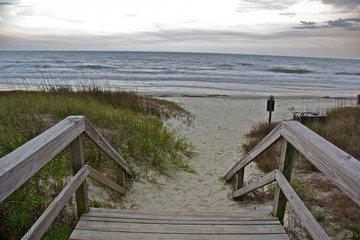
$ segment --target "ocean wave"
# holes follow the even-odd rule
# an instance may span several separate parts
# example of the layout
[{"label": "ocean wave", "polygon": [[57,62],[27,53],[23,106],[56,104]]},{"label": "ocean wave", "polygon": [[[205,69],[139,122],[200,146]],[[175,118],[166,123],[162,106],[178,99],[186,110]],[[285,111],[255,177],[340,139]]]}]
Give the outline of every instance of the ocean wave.
[{"label": "ocean wave", "polygon": [[282,68],[278,67],[280,68],[272,68],[267,70],[273,72],[278,73],[282,73],[299,74],[312,73],[313,71],[305,69],[292,69]]},{"label": "ocean wave", "polygon": [[360,76],[360,72],[337,72],[334,74],[339,75],[351,75]]},{"label": "ocean wave", "polygon": [[75,67],[78,69],[106,69],[111,68],[111,67],[99,65],[80,65]]}]

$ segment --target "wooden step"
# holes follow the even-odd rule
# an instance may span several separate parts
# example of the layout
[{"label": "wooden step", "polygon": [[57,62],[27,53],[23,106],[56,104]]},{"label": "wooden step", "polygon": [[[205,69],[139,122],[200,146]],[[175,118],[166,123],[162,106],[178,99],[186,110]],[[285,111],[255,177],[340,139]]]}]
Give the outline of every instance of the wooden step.
[{"label": "wooden step", "polygon": [[167,212],[155,212],[127,211],[115,209],[101,209],[91,208],[89,212],[81,217],[70,239],[95,239],[99,240],[126,239],[241,239],[290,239],[287,235],[279,221],[267,212],[235,213],[189,213]]}]

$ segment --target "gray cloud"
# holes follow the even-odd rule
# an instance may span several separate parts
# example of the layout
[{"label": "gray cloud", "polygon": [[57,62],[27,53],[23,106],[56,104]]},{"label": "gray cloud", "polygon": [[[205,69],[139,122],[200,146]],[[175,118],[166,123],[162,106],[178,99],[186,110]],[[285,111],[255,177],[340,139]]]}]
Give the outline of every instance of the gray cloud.
[{"label": "gray cloud", "polygon": [[0,0],[0,6],[15,5],[17,5],[17,3],[15,2],[4,1]]},{"label": "gray cloud", "polygon": [[326,22],[330,27],[334,27],[349,28],[353,27],[353,24],[347,21],[340,18],[340,19],[331,21],[333,20],[326,21]]},{"label": "gray cloud", "polygon": [[296,15],[296,13],[292,12],[283,12],[278,15],[288,16],[292,17]]},{"label": "gray cloud", "polygon": [[360,19],[355,18],[353,19],[344,19],[338,18],[340,19],[326,21],[321,25],[317,25],[317,23],[316,22],[306,21],[300,21],[302,25],[303,26],[295,27],[292,29],[312,29],[331,28],[341,28],[345,30],[352,31],[360,31]]},{"label": "gray cloud", "polygon": [[305,21],[300,21],[303,25],[307,25],[307,26],[311,25],[315,25],[316,23],[317,22]]},{"label": "gray cloud", "polygon": [[348,21],[355,22],[360,22],[360,18],[349,18],[344,20]]},{"label": "gray cloud", "polygon": [[360,7],[360,1],[358,0],[321,0],[322,3],[335,6],[338,7],[346,8],[347,9],[351,8],[353,9],[359,7]]},{"label": "gray cloud", "polygon": [[334,31],[330,29],[322,31],[304,31],[292,30],[272,33],[250,32],[244,31],[240,29],[222,30],[184,29],[160,29],[157,31],[153,31],[134,33],[105,35],[79,34],[71,34],[67,35],[55,34],[44,34],[38,35],[32,34],[8,35],[0,33],[0,38],[2,42],[0,49],[13,50],[118,50],[123,51],[127,50],[148,51],[183,51],[218,52],[289,55],[301,55],[331,57],[343,57],[360,58],[360,48],[357,43],[359,38],[359,33],[354,31],[346,31],[339,35],[339,31]]},{"label": "gray cloud", "polygon": [[245,12],[251,10],[284,10],[288,8],[292,5],[298,2],[297,0],[283,0],[279,1],[267,0],[257,0],[251,1],[247,0],[243,0],[238,3],[238,6],[237,11],[240,12]]}]

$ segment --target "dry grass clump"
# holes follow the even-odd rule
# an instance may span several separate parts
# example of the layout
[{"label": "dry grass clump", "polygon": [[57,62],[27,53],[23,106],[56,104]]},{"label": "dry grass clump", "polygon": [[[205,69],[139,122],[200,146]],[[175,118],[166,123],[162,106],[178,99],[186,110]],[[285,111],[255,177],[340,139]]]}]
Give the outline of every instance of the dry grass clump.
[{"label": "dry grass clump", "polygon": [[314,122],[310,124],[307,124],[308,127],[332,143],[359,160],[360,158],[360,107],[343,107],[341,108],[336,108],[328,110],[327,113],[328,117],[325,122]]},{"label": "dry grass clump", "polygon": [[[268,123],[259,123],[251,128],[250,132],[246,136],[249,140],[249,142],[242,145],[243,150],[246,154],[252,150],[255,146],[275,128],[280,122],[272,122],[270,126]],[[280,150],[279,149],[279,144],[275,144],[269,149],[261,155],[256,158],[255,161],[260,169],[267,173],[273,170],[278,167],[279,163]]]}]

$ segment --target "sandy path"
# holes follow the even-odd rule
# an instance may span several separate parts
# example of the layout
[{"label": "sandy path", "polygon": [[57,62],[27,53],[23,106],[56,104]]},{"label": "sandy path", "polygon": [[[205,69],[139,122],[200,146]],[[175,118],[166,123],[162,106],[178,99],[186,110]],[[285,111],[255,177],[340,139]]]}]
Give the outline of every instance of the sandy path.
[{"label": "sandy path", "polygon": [[[266,110],[266,99],[231,99],[209,98],[170,98],[168,99],[179,103],[196,116],[192,126],[187,126],[176,120],[172,120],[167,123],[171,128],[179,129],[180,133],[186,136],[193,142],[199,154],[191,160],[190,164],[197,174],[180,171],[171,179],[160,176],[156,184],[140,178],[126,194],[123,205],[127,209],[141,210],[180,211],[247,211],[251,209],[264,210],[271,210],[271,203],[262,205],[254,204],[247,202],[235,202],[231,200],[230,195],[232,191],[229,185],[219,181],[225,174],[242,155],[241,146],[245,141],[244,136],[250,129],[252,125],[260,121],[267,121],[268,117]],[[274,121],[292,118],[290,108],[299,111],[323,111],[329,107],[349,104],[349,101],[329,99],[276,99],[275,112],[273,116]],[[245,182],[263,175],[254,164],[245,170]]]}]

